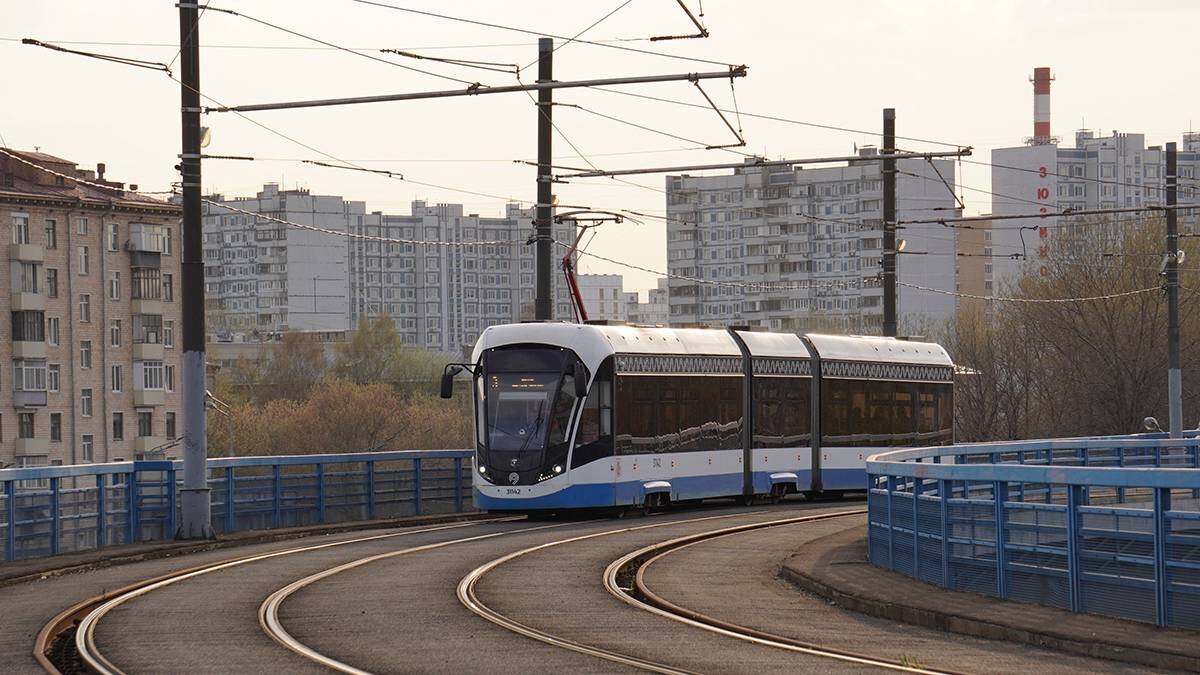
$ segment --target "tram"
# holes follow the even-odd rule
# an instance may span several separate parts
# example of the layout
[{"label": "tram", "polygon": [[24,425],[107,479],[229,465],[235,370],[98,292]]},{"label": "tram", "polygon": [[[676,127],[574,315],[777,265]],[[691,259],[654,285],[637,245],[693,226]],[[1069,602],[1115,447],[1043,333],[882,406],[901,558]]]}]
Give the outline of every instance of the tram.
[{"label": "tram", "polygon": [[943,347],[932,343],[873,337],[775,333],[736,329],[694,329],[558,323],[528,323],[489,327],[479,338],[470,363],[449,365],[442,379],[442,396],[451,397],[455,375],[468,370],[473,390],[476,453],[473,476],[474,505],[490,511],[540,512],[584,508],[628,508],[714,498],[777,498],[789,493],[824,494],[866,490],[865,457],[884,448],[952,444],[953,364]]}]

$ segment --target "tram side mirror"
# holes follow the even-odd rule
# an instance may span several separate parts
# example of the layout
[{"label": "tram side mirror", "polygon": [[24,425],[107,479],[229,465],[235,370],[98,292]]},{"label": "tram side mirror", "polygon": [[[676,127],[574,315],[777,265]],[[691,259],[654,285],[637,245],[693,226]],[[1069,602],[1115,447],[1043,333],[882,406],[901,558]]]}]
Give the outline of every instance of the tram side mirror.
[{"label": "tram side mirror", "polygon": [[1159,423],[1155,417],[1146,417],[1143,421],[1144,430],[1151,432],[1161,432],[1162,430]]},{"label": "tram side mirror", "polygon": [[576,399],[581,399],[585,397],[587,393],[588,386],[586,369],[582,363],[577,362],[572,365],[572,371],[574,386],[574,391]]},{"label": "tram side mirror", "polygon": [[445,367],[441,380],[440,387],[440,397],[444,399],[451,399],[453,396],[454,377],[463,369],[459,366],[451,364]]}]

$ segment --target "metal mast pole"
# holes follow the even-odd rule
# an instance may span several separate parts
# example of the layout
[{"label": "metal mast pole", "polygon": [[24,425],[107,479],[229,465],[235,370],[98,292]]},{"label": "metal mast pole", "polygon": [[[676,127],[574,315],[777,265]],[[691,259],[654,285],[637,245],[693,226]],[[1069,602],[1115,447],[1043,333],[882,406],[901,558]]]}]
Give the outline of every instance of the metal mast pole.
[{"label": "metal mast pole", "polygon": [[[1178,268],[1179,240],[1177,230],[1177,211],[1173,208],[1168,208],[1166,212],[1167,246],[1166,273],[1168,309],[1168,351],[1169,363],[1168,378],[1169,412],[1169,429],[1171,438],[1182,438],[1182,388],[1178,294],[1179,287]],[[1177,203],[1177,150],[1175,142],[1166,143],[1166,203],[1168,207],[1175,207]]]},{"label": "metal mast pole", "polygon": [[[882,260],[883,304],[883,314],[882,335],[894,337],[897,335],[896,215],[896,159],[884,159],[881,170],[883,185],[883,256]],[[883,139],[881,154],[888,155],[895,155],[895,109],[886,107],[883,112]]]},{"label": "metal mast pole", "polygon": [[201,149],[199,55],[199,5],[195,2],[179,2],[181,58],[181,111],[182,145],[181,163],[183,208],[182,229],[182,277],[181,281],[183,357],[181,379],[183,390],[184,484],[181,493],[181,519],[176,539],[212,539],[210,495],[207,484],[205,336],[201,204]]},{"label": "metal mast pole", "polygon": [[[552,224],[551,220],[552,182],[551,168],[552,160],[552,109],[553,89],[539,89],[537,102],[538,120],[537,132],[538,136],[537,200],[535,214],[536,236],[535,240],[536,274],[535,319],[541,321],[551,320],[553,316],[553,299],[551,294],[552,252]],[[538,38],[538,84],[552,82],[553,39],[549,38]]]}]

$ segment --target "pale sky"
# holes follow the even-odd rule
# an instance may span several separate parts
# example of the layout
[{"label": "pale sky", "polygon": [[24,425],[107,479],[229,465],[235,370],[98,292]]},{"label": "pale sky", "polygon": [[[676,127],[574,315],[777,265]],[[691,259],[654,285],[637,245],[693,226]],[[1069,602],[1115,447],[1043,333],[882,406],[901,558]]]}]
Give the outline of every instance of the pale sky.
[{"label": "pale sky", "polygon": [[[707,0],[702,4],[710,39],[619,44],[749,67],[749,75],[735,82],[741,111],[869,131],[861,134],[742,117],[748,150],[774,158],[850,154],[854,145],[877,144],[882,107],[897,108],[897,134],[975,146],[975,160],[989,161],[991,148],[1017,145],[1032,132],[1032,73],[1034,66],[1052,67],[1052,131],[1070,145],[1076,128],[1146,133],[1148,145],[1175,140],[1200,118],[1200,59],[1195,58],[1194,37],[1200,6],[1195,0],[1012,0],[798,1]],[[179,86],[163,74],[25,46],[18,40],[128,42],[139,46],[76,45],[72,48],[169,63],[179,48],[176,0],[32,1],[1,0],[0,5],[0,143],[60,155],[88,168],[105,161],[109,178],[161,190],[174,180],[179,144]],[[266,181],[367,202],[368,210],[407,214],[412,199],[465,204],[468,213],[503,215],[505,197],[532,204],[535,168],[511,162],[536,157],[536,112],[528,97],[519,94],[255,113],[252,119],[330,155],[419,181],[495,195],[484,197],[292,161],[204,162],[204,191],[251,197]],[[463,85],[328,49],[243,49],[228,46],[314,47],[318,45],[242,18],[210,11],[201,20],[202,91],[216,100],[233,104],[449,89]],[[536,36],[415,15],[344,0],[212,0],[212,6],[227,8],[350,48],[400,48],[425,55],[525,65],[536,59]],[[606,169],[738,161],[730,152],[683,150],[689,144],[560,106],[554,122],[594,164]],[[625,2],[564,0],[380,0],[390,4],[566,36],[573,35]],[[556,91],[555,99],[713,145],[732,139],[717,114],[586,89]],[[720,70],[717,66],[572,43],[555,52],[556,80]],[[293,160],[329,159],[230,114],[209,114],[203,123],[214,131],[207,153]],[[673,0],[632,0],[582,37],[595,40],[687,33],[691,25]],[[555,186],[560,203],[663,213],[662,176],[634,178],[646,189],[597,178]],[[604,225],[589,250],[649,268],[665,271],[665,223]],[[516,83],[511,75],[373,53],[408,65],[491,86]],[[693,85],[682,82],[628,87],[624,90],[703,104]],[[652,275],[585,258],[583,272],[624,273],[627,291],[653,286]],[[990,168],[964,164],[961,184],[988,190]],[[703,83],[721,107],[732,107],[728,79]],[[988,212],[990,196],[966,190],[968,213]],[[587,165],[556,135],[557,163]],[[903,149],[946,149],[938,145],[900,141]],[[537,80],[535,65],[522,74],[526,82]]]}]

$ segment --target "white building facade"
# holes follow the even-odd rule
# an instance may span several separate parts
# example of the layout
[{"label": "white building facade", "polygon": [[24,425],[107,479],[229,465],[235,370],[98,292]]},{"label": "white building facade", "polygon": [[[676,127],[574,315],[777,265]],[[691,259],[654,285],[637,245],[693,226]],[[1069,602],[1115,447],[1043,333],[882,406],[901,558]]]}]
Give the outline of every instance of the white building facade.
[{"label": "white building facade", "polygon": [[589,319],[596,320],[609,320],[624,321],[628,320],[627,307],[627,295],[623,290],[623,276],[616,274],[579,274],[577,278],[581,296]]},{"label": "white building facade", "polygon": [[[262,335],[289,330],[322,331],[352,330],[363,317],[390,316],[405,344],[458,355],[488,326],[534,319],[534,247],[526,242],[532,230],[533,210],[509,203],[503,218],[464,214],[462,205],[413,202],[410,215],[367,214],[364,201],[348,201],[339,196],[312,195],[308,190],[282,190],[270,183],[254,198],[210,199],[247,211],[327,231],[312,231],[206,204],[204,252],[210,335],[221,341],[257,341]],[[555,317],[569,319],[573,313],[561,273],[552,275]],[[556,224],[553,237],[562,242],[574,239],[573,225]]]},{"label": "white building facade", "polygon": [[662,277],[657,279],[657,287],[647,291],[647,302],[641,302],[638,293],[630,293],[629,303],[626,310],[628,322],[633,324],[666,326],[670,324],[669,279]]},{"label": "white building facade", "polygon": [[[1066,210],[1127,208],[1165,204],[1165,152],[1162,146],[1146,146],[1144,134],[1113,132],[1112,136],[1098,137],[1090,130],[1076,132],[1074,148],[1061,147],[1055,142],[992,150],[992,214],[996,216],[1062,212]],[[996,282],[1002,284],[1023,275],[1045,273],[1053,252],[1053,237],[1057,229],[1072,222],[1072,217],[1048,217],[1041,219],[996,220],[992,226],[991,251]],[[1200,203],[1196,180],[1200,175],[1200,133],[1188,133],[1178,147],[1178,204]],[[1195,226],[1195,216],[1183,211],[1179,219],[1181,232]],[[1146,213],[1113,214],[1105,219],[1126,221],[1150,216]],[[1037,226],[1023,231],[1022,226]]]},{"label": "white building facade", "polygon": [[[747,166],[725,176],[667,176],[669,298],[670,324],[760,325],[775,330],[824,330],[877,333],[882,321],[882,291],[879,280],[882,251],[882,195],[881,162],[870,160],[839,167],[813,169],[753,166],[748,159]],[[954,163],[946,160],[898,160],[897,209],[899,220],[954,217],[960,213],[949,185],[955,182]],[[907,240],[906,255],[899,256],[898,269],[902,282],[951,291],[954,287],[954,237],[940,228],[903,229],[899,237]],[[902,331],[924,320],[942,320],[955,310],[954,297],[900,286],[897,300]],[[874,149],[863,149],[862,156],[874,156]]]}]

